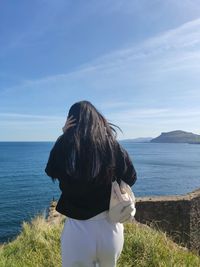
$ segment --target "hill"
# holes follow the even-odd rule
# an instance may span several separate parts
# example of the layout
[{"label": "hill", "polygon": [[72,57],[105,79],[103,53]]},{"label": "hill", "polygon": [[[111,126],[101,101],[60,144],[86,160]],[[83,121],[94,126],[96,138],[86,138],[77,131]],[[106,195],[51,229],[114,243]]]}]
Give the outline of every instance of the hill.
[{"label": "hill", "polygon": [[177,131],[165,132],[161,133],[161,135],[151,140],[150,142],[159,143],[199,143],[200,145],[200,135],[195,134],[190,132],[180,131],[182,130],[175,130]]},{"label": "hill", "polygon": [[152,139],[152,137],[138,137],[140,138],[130,139],[123,139],[119,141],[123,142],[127,142],[140,143],[146,143],[151,141]]}]

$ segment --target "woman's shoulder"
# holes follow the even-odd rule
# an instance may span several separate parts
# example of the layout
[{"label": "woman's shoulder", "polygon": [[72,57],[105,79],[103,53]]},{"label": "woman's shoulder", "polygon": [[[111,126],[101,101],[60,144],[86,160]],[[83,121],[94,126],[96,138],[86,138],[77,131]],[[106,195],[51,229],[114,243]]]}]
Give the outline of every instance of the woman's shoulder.
[{"label": "woman's shoulder", "polygon": [[60,135],[56,140],[54,143],[50,152],[50,154],[59,155],[63,150],[64,139],[63,135]]},{"label": "woman's shoulder", "polygon": [[62,142],[63,142],[64,138],[64,134],[60,135],[57,139],[55,143],[59,143],[58,144]]},{"label": "woman's shoulder", "polygon": [[57,149],[61,147],[63,145],[64,141],[64,135],[63,134],[59,136],[56,140],[54,144],[54,147]]},{"label": "woman's shoulder", "polygon": [[126,149],[124,148],[122,144],[120,144],[117,140],[115,145],[117,156],[120,158],[128,157],[128,153]]}]

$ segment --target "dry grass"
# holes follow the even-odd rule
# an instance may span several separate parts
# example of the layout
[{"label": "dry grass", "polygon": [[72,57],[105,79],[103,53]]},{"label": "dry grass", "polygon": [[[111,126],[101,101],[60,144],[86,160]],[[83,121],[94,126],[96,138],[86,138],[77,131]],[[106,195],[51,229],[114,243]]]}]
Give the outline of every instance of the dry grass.
[{"label": "dry grass", "polygon": [[[0,267],[61,267],[60,246],[60,236],[63,226],[63,220],[57,224],[49,224],[42,216],[38,216],[33,219],[31,223],[24,222],[22,231],[16,239],[0,247]],[[179,247],[169,239],[167,238],[165,234],[160,232],[138,224],[125,224],[125,243],[123,252],[118,262],[118,267],[179,267],[200,267],[200,257]]]}]

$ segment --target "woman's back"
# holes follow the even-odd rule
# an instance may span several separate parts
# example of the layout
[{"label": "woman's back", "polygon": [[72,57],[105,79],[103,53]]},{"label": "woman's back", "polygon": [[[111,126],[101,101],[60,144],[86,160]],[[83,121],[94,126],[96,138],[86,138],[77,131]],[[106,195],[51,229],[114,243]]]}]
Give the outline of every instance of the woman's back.
[{"label": "woman's back", "polygon": [[[88,179],[83,172],[81,177],[77,178],[75,180],[73,176],[69,176],[65,170],[65,153],[68,153],[63,150],[64,134],[58,138],[58,139],[51,151],[50,155],[45,171],[49,176],[55,179],[56,177],[59,181],[59,186],[62,192],[61,196],[56,207],[57,211],[69,217],[77,219],[87,219],[96,215],[101,212],[109,209],[109,205],[111,190],[111,184],[112,180],[116,178],[119,184],[121,179],[123,180],[131,186],[135,183],[136,179],[136,173],[132,163],[129,157],[127,152],[116,141],[116,148],[114,152],[116,165],[114,167],[114,172],[112,173],[113,177],[111,177],[102,170],[94,180],[94,178]],[[87,164],[87,161],[84,163]],[[107,175],[107,177],[103,176]]]}]

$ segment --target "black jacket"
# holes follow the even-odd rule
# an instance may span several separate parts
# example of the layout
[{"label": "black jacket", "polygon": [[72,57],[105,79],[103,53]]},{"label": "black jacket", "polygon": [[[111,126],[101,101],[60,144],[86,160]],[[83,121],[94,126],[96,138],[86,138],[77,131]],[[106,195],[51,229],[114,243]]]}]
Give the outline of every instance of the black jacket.
[{"label": "black jacket", "polygon": [[[51,177],[59,179],[59,186],[62,193],[58,201],[56,208],[57,211],[62,214],[75,219],[83,220],[88,219],[104,211],[109,209],[109,205],[111,190],[111,182],[106,184],[100,184],[93,181],[87,181],[83,179],[76,180],[72,177],[66,174],[64,166],[64,156],[63,141],[64,139],[62,134],[57,140],[51,150],[47,164],[45,170],[46,174]],[[123,180],[131,186],[135,183],[136,179],[136,172],[129,156],[126,150],[117,143],[118,147],[116,155],[116,171],[115,175],[117,180],[119,184],[121,178]]]}]

